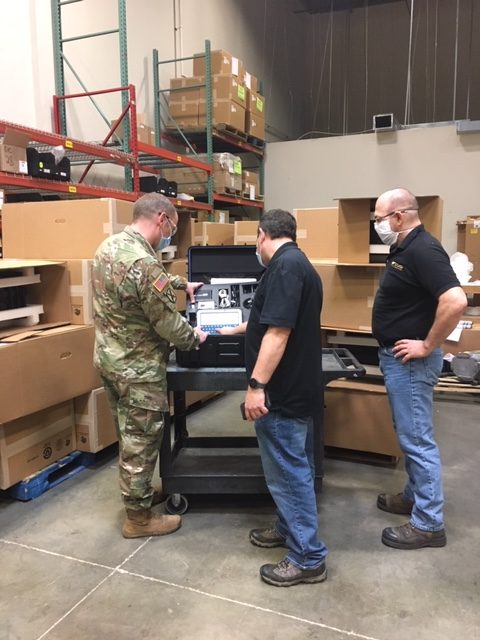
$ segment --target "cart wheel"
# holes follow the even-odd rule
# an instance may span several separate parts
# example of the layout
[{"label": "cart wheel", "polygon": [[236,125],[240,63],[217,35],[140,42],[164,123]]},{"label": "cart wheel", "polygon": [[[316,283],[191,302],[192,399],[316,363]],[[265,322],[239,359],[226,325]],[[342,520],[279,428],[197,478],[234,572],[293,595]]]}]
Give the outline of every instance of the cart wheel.
[{"label": "cart wheel", "polygon": [[185,514],[189,506],[187,498],[184,495],[176,493],[168,496],[165,503],[165,508],[168,513],[174,515],[181,515]]}]

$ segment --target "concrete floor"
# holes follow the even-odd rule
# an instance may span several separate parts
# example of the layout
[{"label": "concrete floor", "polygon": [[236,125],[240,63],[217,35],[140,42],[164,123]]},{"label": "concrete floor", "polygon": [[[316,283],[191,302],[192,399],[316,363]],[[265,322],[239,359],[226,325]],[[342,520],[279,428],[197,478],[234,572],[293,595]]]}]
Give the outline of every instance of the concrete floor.
[{"label": "concrete floor", "polygon": [[[395,469],[335,460],[326,460],[324,488],[320,498],[320,531],[330,550],[328,561],[329,577],[325,583],[280,589],[262,583],[257,572],[263,562],[276,562],[283,556],[282,549],[262,550],[248,543],[247,530],[270,522],[274,508],[267,500],[195,499],[178,533],[160,539],[124,540],[119,531],[124,514],[118,492],[116,463],[114,459],[83,472],[27,504],[0,497],[0,640],[181,639],[206,640],[298,640],[302,639],[443,640],[480,638],[480,522],[479,505],[480,431],[478,403],[443,401],[436,402],[437,434],[443,451],[448,541],[446,548],[408,552],[389,549],[380,543],[381,528],[405,522],[405,517],[382,513],[374,507],[378,491],[399,491],[403,481],[402,465]],[[236,419],[241,394],[233,393],[216,400],[189,418],[189,431],[195,434],[225,431],[225,423],[234,431],[245,433],[246,425]]]}]

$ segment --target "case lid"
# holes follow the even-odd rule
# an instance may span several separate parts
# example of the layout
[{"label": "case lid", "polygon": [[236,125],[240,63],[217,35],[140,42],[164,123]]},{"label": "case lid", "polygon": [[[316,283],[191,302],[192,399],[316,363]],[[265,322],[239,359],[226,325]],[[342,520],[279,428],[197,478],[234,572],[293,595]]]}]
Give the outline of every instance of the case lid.
[{"label": "case lid", "polygon": [[188,251],[188,281],[193,282],[199,282],[210,283],[211,277],[234,278],[245,278],[250,277],[259,280],[265,269],[259,263],[256,256],[256,247],[252,245],[232,246],[221,245],[223,246],[198,246],[190,247]]}]

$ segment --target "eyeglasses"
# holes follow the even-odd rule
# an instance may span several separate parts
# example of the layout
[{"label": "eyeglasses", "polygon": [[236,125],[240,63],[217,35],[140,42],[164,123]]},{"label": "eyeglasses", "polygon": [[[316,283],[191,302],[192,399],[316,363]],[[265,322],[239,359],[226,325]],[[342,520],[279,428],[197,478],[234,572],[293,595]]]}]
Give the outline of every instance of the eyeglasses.
[{"label": "eyeglasses", "polygon": [[374,216],[374,221],[378,223],[387,218],[395,214],[396,213],[404,213],[410,211],[418,211],[418,209],[411,208],[407,208],[405,209],[398,209],[390,212],[383,216]]},{"label": "eyeglasses", "polygon": [[170,217],[166,214],[165,215],[167,220],[170,226],[171,232],[171,237],[172,237],[176,234],[177,230],[177,226],[171,221]]}]

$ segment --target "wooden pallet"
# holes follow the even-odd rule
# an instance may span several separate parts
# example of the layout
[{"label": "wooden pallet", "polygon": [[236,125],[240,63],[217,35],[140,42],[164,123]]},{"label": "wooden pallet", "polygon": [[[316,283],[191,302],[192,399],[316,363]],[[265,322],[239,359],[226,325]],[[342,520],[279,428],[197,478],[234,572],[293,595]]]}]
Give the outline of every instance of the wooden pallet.
[{"label": "wooden pallet", "polygon": [[98,463],[114,457],[118,454],[118,442],[95,454],[86,452],[75,451],[67,455],[43,469],[29,476],[8,489],[9,496],[21,501],[28,501],[34,499],[63,482],[71,478],[81,472],[88,467],[94,466]]},{"label": "wooden pallet", "polygon": [[242,197],[241,192],[241,190],[234,189],[229,187],[224,187],[224,188],[223,192],[217,191],[214,192],[220,195],[225,195],[233,197]]},{"label": "wooden pallet", "polygon": [[243,193],[242,192],[241,197],[245,199],[259,202],[263,202],[264,200],[264,196],[262,195],[257,195],[254,199],[250,198],[250,194],[247,192],[248,193]]},{"label": "wooden pallet", "polygon": [[220,123],[215,125],[216,130],[221,133],[223,132],[238,138],[244,141],[247,141],[247,134],[243,131],[237,129],[228,124]]},{"label": "wooden pallet", "polygon": [[473,384],[460,381],[457,377],[452,375],[452,376],[441,377],[435,387],[435,393],[442,394],[449,393],[470,396],[475,396],[480,399],[480,384],[474,385]]},{"label": "wooden pallet", "polygon": [[247,142],[253,146],[257,147],[259,149],[264,149],[265,145],[265,141],[250,135],[248,135],[247,138]]}]

